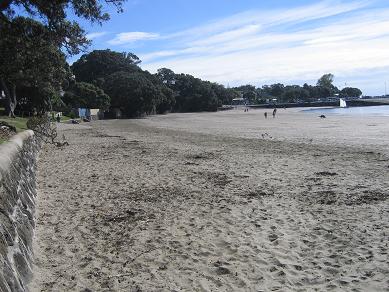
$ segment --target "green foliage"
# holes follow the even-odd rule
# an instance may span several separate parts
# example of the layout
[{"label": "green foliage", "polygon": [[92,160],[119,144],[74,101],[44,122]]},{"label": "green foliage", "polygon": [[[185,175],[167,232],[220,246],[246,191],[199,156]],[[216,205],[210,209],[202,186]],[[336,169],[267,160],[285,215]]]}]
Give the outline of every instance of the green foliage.
[{"label": "green foliage", "polygon": [[[90,42],[86,37],[84,31],[77,22],[68,20],[67,15],[70,11],[77,16],[100,24],[104,21],[109,19],[109,15],[103,11],[103,3],[109,3],[115,5],[118,11],[122,11],[122,3],[126,0],[55,0],[51,1],[37,0],[1,0],[0,5],[0,89],[5,92],[7,102],[6,110],[9,115],[13,117],[16,106],[21,110],[44,112],[54,108],[63,110],[64,106],[60,98],[60,92],[64,87],[64,81],[70,77],[70,71],[65,59],[64,50],[70,55],[75,55],[86,49]],[[136,64],[136,56],[126,56],[133,59]]]},{"label": "green foliage", "polygon": [[317,86],[322,87],[332,87],[333,85],[333,83],[334,75],[330,73],[326,74],[324,74],[317,82]]},{"label": "green foliage", "polygon": [[164,84],[170,87],[174,85],[176,80],[176,75],[172,70],[165,68],[161,68],[157,70],[157,74],[156,75],[159,80]]},{"label": "green foliage", "polygon": [[50,31],[50,39],[53,43],[60,44],[64,47],[69,54],[74,55],[85,49],[89,44],[84,32],[77,22],[67,20],[67,15],[70,10],[77,16],[94,22],[101,23],[109,19],[109,15],[103,11],[102,2],[110,3],[116,6],[118,11],[122,12],[122,5],[126,0],[108,0],[104,1],[94,0],[52,0],[48,1],[38,0],[2,0],[0,3],[0,25],[10,20],[16,15],[27,15],[44,24]]},{"label": "green foliage", "polygon": [[172,87],[176,94],[176,103],[174,108],[176,111],[185,112],[214,111],[216,111],[219,104],[215,91],[213,89],[213,84],[209,82],[196,78],[190,75],[184,74],[176,75],[176,79],[175,83]]},{"label": "green foliage", "polygon": [[303,88],[302,88],[299,86],[287,86],[284,88],[284,92],[282,94],[282,100],[288,102],[297,102],[307,100],[309,97],[309,92]]},{"label": "green foliage", "polygon": [[[253,103],[262,103],[266,100],[275,98],[281,102],[304,102],[315,101],[319,99],[324,99],[333,96],[340,91],[333,84],[334,75],[330,74],[324,74],[317,82],[316,86],[309,85],[305,83],[303,86],[295,85],[284,85],[279,83],[270,85],[265,85],[260,88],[256,88],[251,85],[246,85],[234,88],[236,90],[242,93],[244,97],[249,99]],[[354,90],[347,89],[340,93],[341,96],[359,96],[363,93],[357,88]],[[252,92],[254,89],[257,95],[255,100]]]},{"label": "green foliage", "polygon": [[106,78],[104,85],[104,90],[111,98],[111,106],[115,108],[119,108],[127,117],[134,117],[156,112],[156,107],[158,103],[158,99],[160,92],[156,86],[141,72],[128,73],[126,72],[116,72]]},{"label": "green foliage", "polygon": [[54,94],[59,91],[63,83],[70,75],[70,71],[65,59],[65,55],[61,51],[56,43],[52,42],[50,38],[51,32],[45,26],[38,22],[28,18],[18,17],[0,27],[0,50],[1,54],[0,63],[0,77],[1,85],[9,101],[7,110],[12,113],[19,101],[24,100],[25,105],[37,106],[41,109],[48,109],[50,106],[50,97]]},{"label": "green foliage", "polygon": [[124,72],[131,73],[141,71],[141,69],[137,66],[140,62],[138,57],[131,53],[121,53],[108,50],[95,50],[88,54],[85,54],[71,66],[71,68],[78,82],[88,82],[102,87],[107,77],[116,72]]},{"label": "green foliage", "polygon": [[283,84],[278,83],[276,84],[270,85],[270,92],[269,92],[272,96],[277,97],[281,97],[283,96],[285,92],[285,88]]},{"label": "green foliage", "polygon": [[103,89],[105,93],[111,97],[111,107],[120,109],[125,116],[133,117],[151,113],[161,113],[168,112],[172,110],[179,111],[212,111],[216,110],[218,106],[222,104],[222,100],[229,101],[238,94],[232,90],[227,90],[222,86],[199,79],[189,75],[181,74],[175,74],[172,70],[164,68],[160,69],[157,74],[153,75],[146,71],[141,70],[137,65],[141,62],[138,57],[130,53],[120,53],[107,50],[97,50],[84,55],[77,61],[71,67],[78,82],[88,82],[98,86]]},{"label": "green foliage", "polygon": [[66,104],[73,108],[96,108],[105,110],[109,108],[110,102],[110,97],[100,88],[92,84],[84,82],[77,82],[72,84],[64,95],[63,100]]},{"label": "green foliage", "polygon": [[76,115],[72,110],[69,114],[69,118],[71,119],[75,119],[76,117]]},{"label": "green foliage", "polygon": [[157,87],[160,92],[158,93],[159,99],[157,105],[156,110],[158,114],[162,114],[168,112],[170,112],[173,108],[176,102],[174,95],[174,91],[168,87],[159,85]]},{"label": "green foliage", "polygon": [[343,97],[360,97],[362,94],[361,90],[357,88],[348,87],[344,87],[340,92],[340,96]]},{"label": "green foliage", "polygon": [[218,99],[220,107],[222,104],[227,105],[232,104],[232,100],[236,98],[239,98],[240,96],[239,92],[237,90],[229,88],[226,88],[222,85],[221,85],[214,83],[213,82],[212,87]]},{"label": "green foliage", "polygon": [[318,86],[321,91],[320,92],[320,97],[332,96],[337,93],[339,92],[338,88],[333,85],[333,83],[334,75],[330,73],[327,74],[324,74],[317,82],[317,88]]},{"label": "green foliage", "polygon": [[[103,89],[106,94],[111,97],[111,107],[120,109],[123,115],[129,117],[141,116],[145,114],[170,112],[168,111],[185,112],[214,111],[223,104],[231,104],[233,99],[242,96],[252,104],[264,102],[268,99],[276,98],[282,102],[296,102],[309,101],[331,96],[339,90],[333,85],[333,74],[327,74],[319,79],[318,86],[304,85],[303,87],[296,85],[285,86],[279,83],[265,86],[258,88],[252,85],[245,85],[234,88],[226,88],[222,85],[199,79],[187,74],[177,74],[166,68],[161,68],[153,75],[137,66],[141,61],[132,53],[120,53],[107,50],[97,50],[83,56],[71,66],[78,82],[89,82]],[[66,98],[79,100],[78,104],[87,104],[81,99],[88,94],[78,94],[78,99],[74,96],[66,96]]]}]

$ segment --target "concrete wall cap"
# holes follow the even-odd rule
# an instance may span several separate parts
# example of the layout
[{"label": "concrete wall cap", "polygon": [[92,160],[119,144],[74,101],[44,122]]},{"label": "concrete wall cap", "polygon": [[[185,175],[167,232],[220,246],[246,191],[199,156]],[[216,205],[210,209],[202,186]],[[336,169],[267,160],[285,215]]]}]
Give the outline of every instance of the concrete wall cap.
[{"label": "concrete wall cap", "polygon": [[2,144],[0,144],[0,180],[2,179],[1,172],[8,171],[12,161],[22,147],[24,142],[31,137],[33,137],[34,133],[32,130],[27,130],[22,132],[21,132],[12,137],[10,140]]}]

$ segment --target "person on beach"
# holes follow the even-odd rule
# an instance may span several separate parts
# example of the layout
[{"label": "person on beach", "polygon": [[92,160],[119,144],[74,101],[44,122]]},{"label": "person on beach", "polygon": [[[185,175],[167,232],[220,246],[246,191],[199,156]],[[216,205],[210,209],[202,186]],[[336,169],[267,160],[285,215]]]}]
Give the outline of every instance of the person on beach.
[{"label": "person on beach", "polygon": [[265,119],[267,119],[268,114],[267,113],[266,111],[264,114]]},{"label": "person on beach", "polygon": [[275,118],[277,110],[275,107],[272,114],[273,116],[273,118]]}]

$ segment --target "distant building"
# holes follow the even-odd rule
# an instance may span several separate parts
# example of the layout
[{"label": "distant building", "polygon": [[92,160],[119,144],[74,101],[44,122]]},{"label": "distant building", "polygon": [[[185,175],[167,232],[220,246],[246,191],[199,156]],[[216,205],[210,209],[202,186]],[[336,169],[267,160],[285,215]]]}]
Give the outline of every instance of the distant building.
[{"label": "distant building", "polygon": [[247,105],[249,103],[248,99],[242,98],[243,97],[239,98],[234,98],[232,101],[232,105]]},{"label": "distant building", "polygon": [[90,119],[91,114],[90,113],[90,109],[86,108],[78,108],[78,114],[79,118],[84,119]]},{"label": "distant building", "polygon": [[98,109],[90,109],[90,119],[93,120],[100,120],[104,118],[104,112],[102,110]]},{"label": "distant building", "polygon": [[78,108],[77,111],[78,117],[82,119],[95,120],[99,120],[104,118],[104,113],[102,110],[98,109],[80,108]]}]

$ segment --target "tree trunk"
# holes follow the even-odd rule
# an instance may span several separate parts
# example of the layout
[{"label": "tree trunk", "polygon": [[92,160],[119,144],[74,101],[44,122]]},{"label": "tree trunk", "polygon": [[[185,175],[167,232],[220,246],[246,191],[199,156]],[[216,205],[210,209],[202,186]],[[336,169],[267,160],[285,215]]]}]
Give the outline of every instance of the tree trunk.
[{"label": "tree trunk", "polygon": [[6,107],[6,112],[7,112],[9,117],[15,117],[14,111],[17,105],[16,90],[16,86],[13,84],[11,84],[11,91],[3,78],[0,78],[2,88],[3,88],[7,100]]}]

